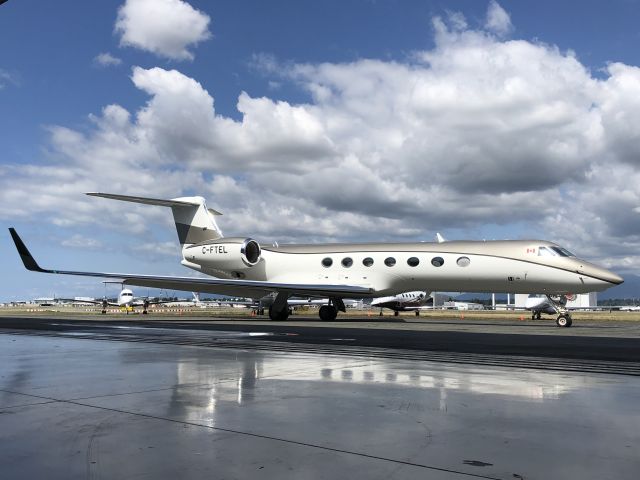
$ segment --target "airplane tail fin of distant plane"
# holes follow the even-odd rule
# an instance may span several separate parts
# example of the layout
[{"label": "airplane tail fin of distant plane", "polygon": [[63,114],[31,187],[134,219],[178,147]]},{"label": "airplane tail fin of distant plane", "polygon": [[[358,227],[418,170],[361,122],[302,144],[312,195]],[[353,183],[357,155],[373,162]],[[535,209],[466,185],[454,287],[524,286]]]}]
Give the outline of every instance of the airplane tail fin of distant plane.
[{"label": "airplane tail fin of distant plane", "polygon": [[214,240],[224,237],[216,222],[214,217],[222,214],[212,209],[208,209],[204,198],[197,196],[176,198],[167,200],[114,194],[90,192],[86,195],[143,204],[171,207],[179,240],[182,247],[210,240]]}]

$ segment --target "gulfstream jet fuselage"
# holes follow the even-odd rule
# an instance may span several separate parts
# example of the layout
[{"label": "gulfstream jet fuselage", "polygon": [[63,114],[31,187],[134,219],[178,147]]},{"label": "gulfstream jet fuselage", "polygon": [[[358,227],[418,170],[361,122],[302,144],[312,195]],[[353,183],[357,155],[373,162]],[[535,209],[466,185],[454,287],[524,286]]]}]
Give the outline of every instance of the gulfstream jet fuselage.
[{"label": "gulfstream jet fuselage", "polygon": [[330,303],[319,310],[322,320],[334,320],[338,310],[344,310],[344,298],[371,298],[411,291],[447,291],[525,293],[536,292],[548,295],[554,300],[558,313],[558,325],[568,326],[572,322],[562,302],[563,295],[600,291],[623,282],[622,278],[614,273],[579,258],[552,242],[536,240],[494,241],[448,241],[437,243],[368,243],[346,244],[266,245],[249,238],[224,238],[216,222],[217,211],[207,209],[203,197],[188,197],[166,200],[97,193],[89,195],[145,204],[171,207],[182,249],[182,265],[207,275],[203,278],[50,270],[40,268],[14,230],[10,229],[26,268],[42,272],[116,278],[125,284],[257,298],[276,292],[276,299],[269,310],[271,319],[286,319],[289,309],[286,301],[292,295],[330,298]]}]

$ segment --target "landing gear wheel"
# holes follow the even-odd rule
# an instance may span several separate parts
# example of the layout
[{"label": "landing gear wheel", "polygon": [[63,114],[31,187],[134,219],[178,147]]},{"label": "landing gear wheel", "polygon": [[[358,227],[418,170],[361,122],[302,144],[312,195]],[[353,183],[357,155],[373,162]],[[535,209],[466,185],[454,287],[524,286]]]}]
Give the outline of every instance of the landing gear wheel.
[{"label": "landing gear wheel", "polygon": [[572,325],[572,321],[570,316],[565,314],[562,314],[557,317],[556,322],[557,326],[566,328],[571,326]]},{"label": "landing gear wheel", "polygon": [[324,305],[320,307],[319,312],[320,319],[323,321],[334,321],[337,317],[338,311],[334,306],[330,305]]},{"label": "landing gear wheel", "polygon": [[289,315],[289,309],[290,308],[286,307],[282,310],[278,311],[273,308],[273,306],[269,306],[269,316],[271,320],[276,321],[283,321],[287,319]]},{"label": "landing gear wheel", "polygon": [[394,311],[394,316],[399,316],[399,311],[395,310],[397,311]]},{"label": "landing gear wheel", "polygon": [[417,309],[415,312],[415,316],[418,317],[419,317],[419,312]]},{"label": "landing gear wheel", "polygon": [[259,308],[257,311],[257,315],[261,315],[260,316],[264,315],[264,308]]}]

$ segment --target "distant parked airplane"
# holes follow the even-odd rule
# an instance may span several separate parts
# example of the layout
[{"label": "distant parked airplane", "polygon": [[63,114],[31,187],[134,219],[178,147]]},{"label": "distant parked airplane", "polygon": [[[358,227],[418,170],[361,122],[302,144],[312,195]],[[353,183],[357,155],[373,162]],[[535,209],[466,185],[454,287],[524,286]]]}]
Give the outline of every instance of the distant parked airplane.
[{"label": "distant parked airplane", "polygon": [[77,303],[86,303],[100,305],[102,306],[101,314],[106,314],[108,305],[109,306],[117,307],[122,309],[127,313],[135,311],[135,307],[142,307],[142,314],[148,314],[148,308],[153,305],[169,303],[172,301],[150,300],[149,297],[135,297],[132,290],[124,287],[119,293],[115,301],[111,301],[105,297],[101,300],[81,299],[64,299],[68,301],[73,301]]},{"label": "distant parked airplane", "polygon": [[[419,310],[425,308],[430,299],[431,301],[431,309],[433,305],[433,299],[424,291],[414,291],[410,292],[404,292],[396,295],[374,298],[371,303],[371,307],[387,308],[393,310],[395,316],[398,316],[400,311],[415,311],[417,316],[419,314]],[[382,315],[382,309],[379,314]]]}]

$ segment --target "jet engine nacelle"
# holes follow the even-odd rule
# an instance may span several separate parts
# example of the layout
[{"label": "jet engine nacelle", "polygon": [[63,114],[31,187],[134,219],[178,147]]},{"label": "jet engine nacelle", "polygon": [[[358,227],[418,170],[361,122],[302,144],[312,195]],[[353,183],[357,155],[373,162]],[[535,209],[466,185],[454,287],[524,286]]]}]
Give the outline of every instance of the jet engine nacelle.
[{"label": "jet engine nacelle", "polygon": [[261,249],[258,242],[250,238],[222,238],[213,242],[207,242],[206,244],[194,245],[185,249],[184,256],[188,261],[199,264],[206,268],[225,271],[231,271],[244,270],[252,267],[259,263],[261,256]]}]

